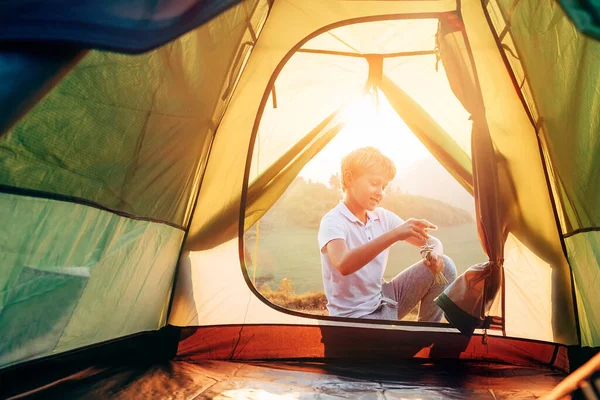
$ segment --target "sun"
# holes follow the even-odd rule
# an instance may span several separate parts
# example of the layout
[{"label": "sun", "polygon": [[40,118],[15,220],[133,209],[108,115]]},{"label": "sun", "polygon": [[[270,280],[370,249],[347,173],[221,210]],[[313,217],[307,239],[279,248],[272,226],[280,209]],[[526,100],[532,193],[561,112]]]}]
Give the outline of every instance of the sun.
[{"label": "sun", "polygon": [[430,153],[426,148],[416,137],[392,107],[383,93],[379,92],[377,94],[367,93],[358,96],[347,105],[342,112],[341,117],[346,125],[329,144],[306,166],[301,175],[306,178],[326,182],[332,174],[337,171],[341,159],[344,155],[357,148],[367,146],[372,146],[377,148],[393,160],[398,170],[404,169],[424,158],[430,157]]},{"label": "sun", "polygon": [[346,122],[346,126],[338,136],[344,140],[348,146],[353,148],[370,145],[378,148],[392,158],[394,162],[402,165],[411,163],[428,155],[429,153],[425,146],[420,142],[392,107],[383,93],[379,91],[375,93],[366,93],[360,96],[344,110],[343,117]]}]

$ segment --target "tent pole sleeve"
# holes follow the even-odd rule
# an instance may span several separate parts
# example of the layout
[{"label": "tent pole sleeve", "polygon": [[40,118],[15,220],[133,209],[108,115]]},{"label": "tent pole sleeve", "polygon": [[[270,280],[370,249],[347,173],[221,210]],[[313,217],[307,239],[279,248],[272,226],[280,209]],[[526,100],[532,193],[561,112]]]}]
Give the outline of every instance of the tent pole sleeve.
[{"label": "tent pole sleeve", "polygon": [[240,209],[244,214],[244,231],[248,229],[269,210],[292,182],[306,164],[331,141],[343,127],[344,123],[336,119],[342,111],[343,105],[327,117],[301,139],[247,186],[244,185],[243,192],[206,223],[198,233],[189,236],[185,245],[186,250],[195,251],[209,249],[232,239],[238,234],[240,218]]},{"label": "tent pole sleeve", "polygon": [[415,135],[428,149],[431,153],[448,171],[469,193],[473,194],[473,186],[472,165],[470,157],[434,119],[416,102],[405,92],[400,88],[388,77],[384,74],[378,85],[394,109]]}]

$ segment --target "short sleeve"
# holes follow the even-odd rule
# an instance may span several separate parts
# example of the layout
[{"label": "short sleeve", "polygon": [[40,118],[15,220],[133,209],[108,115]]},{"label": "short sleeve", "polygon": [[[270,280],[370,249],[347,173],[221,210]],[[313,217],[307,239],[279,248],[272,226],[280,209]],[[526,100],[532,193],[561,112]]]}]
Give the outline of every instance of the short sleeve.
[{"label": "short sleeve", "polygon": [[331,240],[338,239],[342,239],[346,240],[344,225],[342,221],[333,214],[327,214],[322,218],[319,229],[318,236],[318,242],[320,251],[324,253],[324,248]]},{"label": "short sleeve", "polygon": [[387,210],[388,209],[379,208],[377,211],[380,216],[380,219],[383,214],[385,218],[386,228],[387,231],[394,229],[400,225],[405,222],[403,219],[391,211]]}]

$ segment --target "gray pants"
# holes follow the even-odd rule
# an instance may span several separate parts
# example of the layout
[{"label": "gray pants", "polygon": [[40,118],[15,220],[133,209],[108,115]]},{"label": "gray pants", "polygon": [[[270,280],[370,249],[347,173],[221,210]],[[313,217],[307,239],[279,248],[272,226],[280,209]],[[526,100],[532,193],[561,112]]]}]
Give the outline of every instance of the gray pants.
[{"label": "gray pants", "polygon": [[[383,297],[395,301],[397,305],[384,301],[376,311],[360,318],[387,320],[402,320],[419,302],[418,322],[440,322],[444,312],[432,301],[449,285],[445,284],[438,285],[429,269],[420,261],[399,274],[389,282],[383,282],[382,289]],[[448,257],[443,257],[444,265],[443,274],[450,283],[456,279],[456,268],[453,260]]]}]

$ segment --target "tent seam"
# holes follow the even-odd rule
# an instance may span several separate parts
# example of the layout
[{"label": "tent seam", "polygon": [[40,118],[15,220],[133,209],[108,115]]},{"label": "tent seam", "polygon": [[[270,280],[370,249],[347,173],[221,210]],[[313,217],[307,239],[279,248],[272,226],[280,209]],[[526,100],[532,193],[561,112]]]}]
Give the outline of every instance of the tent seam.
[{"label": "tent seam", "polygon": [[589,226],[591,227],[587,227],[579,228],[574,230],[563,234],[562,236],[563,238],[567,238],[583,233],[600,231],[600,226]]},{"label": "tent seam", "polygon": [[134,220],[163,224],[185,232],[185,228],[181,225],[165,220],[154,218],[152,217],[140,216],[123,211],[111,208],[90,200],[84,198],[32,189],[15,187],[10,185],[0,184],[0,193],[35,198],[45,199],[55,201],[77,204],[108,212],[119,216]]}]

